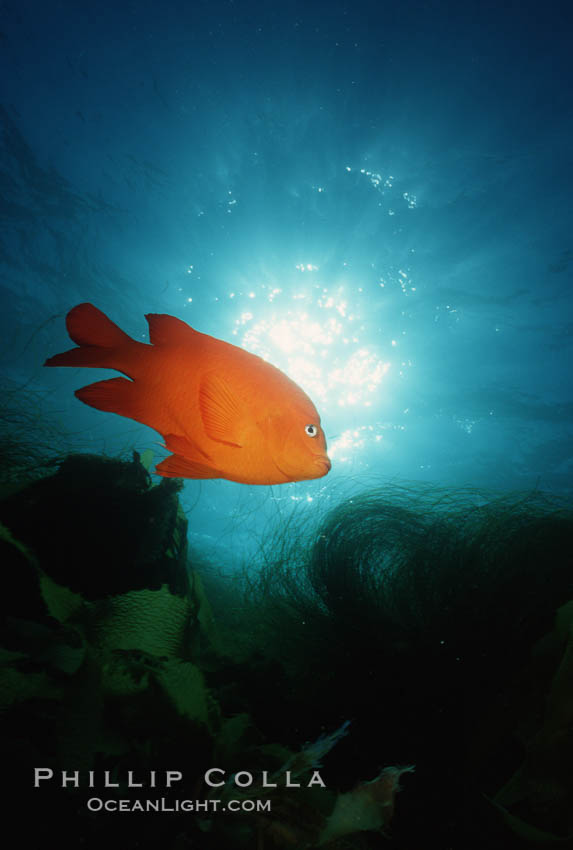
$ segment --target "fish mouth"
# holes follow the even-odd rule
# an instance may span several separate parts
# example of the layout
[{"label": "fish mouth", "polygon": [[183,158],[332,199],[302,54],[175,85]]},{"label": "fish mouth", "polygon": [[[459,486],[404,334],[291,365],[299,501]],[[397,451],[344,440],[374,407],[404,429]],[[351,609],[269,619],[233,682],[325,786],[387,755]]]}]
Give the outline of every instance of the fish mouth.
[{"label": "fish mouth", "polygon": [[331,467],[331,461],[326,457],[319,457],[321,458],[316,458],[314,462],[318,466],[323,470],[321,474],[326,475],[330,471]]},{"label": "fish mouth", "polygon": [[325,476],[331,470],[331,463],[327,456],[322,457],[317,457],[313,458],[313,465],[321,469],[314,474],[309,474],[308,466],[306,472],[303,476],[293,477],[292,473],[285,471],[275,460],[274,465],[281,474],[285,482],[304,480],[308,480]]}]

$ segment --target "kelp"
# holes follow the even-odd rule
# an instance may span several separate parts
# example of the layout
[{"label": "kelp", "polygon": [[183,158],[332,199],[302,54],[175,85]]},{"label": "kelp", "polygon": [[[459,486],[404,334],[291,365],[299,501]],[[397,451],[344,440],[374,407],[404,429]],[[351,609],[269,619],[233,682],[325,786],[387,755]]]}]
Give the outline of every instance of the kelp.
[{"label": "kelp", "polygon": [[[154,485],[137,453],[131,462],[72,455],[51,476],[29,483],[0,502],[0,550],[7,579],[1,599],[0,672],[3,758],[22,788],[29,787],[33,766],[110,776],[120,787],[105,792],[113,800],[153,800],[156,789],[130,789],[125,776],[183,767],[187,794],[199,801],[270,802],[270,810],[247,809],[232,815],[200,809],[191,817],[93,815],[85,811],[86,789],[37,789],[28,804],[40,812],[42,828],[55,834],[63,817],[73,846],[187,847],[272,850],[294,847],[370,850],[386,835],[396,848],[418,846],[425,840],[449,846],[505,848],[570,840],[573,791],[570,777],[572,710],[572,511],[542,494],[497,497],[411,485],[356,496],[332,510],[318,527],[293,521],[277,531],[264,558],[251,568],[240,599],[241,576],[227,583],[186,549],[186,518],[180,507],[177,481]],[[327,766],[328,788],[306,784],[324,758]],[[224,771],[223,787],[205,787],[204,772],[214,766]],[[394,796],[402,773],[407,790],[393,820]],[[248,787],[236,785],[235,776],[247,767],[254,779]],[[168,805],[178,801],[177,788],[160,790]],[[301,788],[289,788],[282,779],[288,771]]]},{"label": "kelp", "polygon": [[[303,522],[301,535],[292,523],[284,540],[273,543],[258,578],[250,570],[245,619],[256,621],[258,653],[262,644],[267,664],[280,663],[280,674],[274,673],[280,698],[295,727],[309,729],[320,720],[330,723],[341,717],[361,718],[350,745],[359,772],[366,775],[372,740],[391,759],[410,759],[417,764],[416,781],[425,791],[416,801],[418,822],[434,820],[441,799],[447,799],[446,811],[434,826],[434,840],[452,843],[454,834],[467,847],[498,841],[505,848],[525,839],[524,830],[505,832],[485,800],[506,801],[513,827],[527,803],[495,796],[510,764],[536,730],[530,719],[526,738],[518,726],[525,705],[533,717],[544,709],[544,682],[533,678],[525,695],[520,688],[530,673],[532,648],[549,629],[556,609],[573,596],[573,513],[568,505],[543,493],[489,495],[471,490],[455,491],[415,484],[387,487],[351,498],[331,511],[309,539]],[[569,772],[562,789],[563,775],[541,794],[554,795],[555,808],[564,816],[572,788]],[[400,819],[401,836],[406,846],[420,839],[412,819]],[[570,698],[562,689],[554,699],[562,712]],[[269,709],[264,700],[250,708],[257,719]],[[555,740],[570,754],[563,726]],[[554,835],[570,835],[567,824],[559,823]],[[533,819],[531,832],[543,829],[543,818]],[[547,736],[536,739],[546,755]]]},{"label": "kelp", "polygon": [[55,464],[62,456],[61,449],[64,437],[56,423],[54,414],[49,412],[44,398],[42,394],[28,387],[22,387],[4,378],[0,387],[0,499],[11,492],[26,487],[30,482],[53,472]]},{"label": "kelp", "polygon": [[[553,631],[539,641],[534,650],[546,671],[554,667],[549,683],[544,712],[540,723],[522,736],[524,755],[522,762],[511,777],[495,795],[493,802],[501,812],[505,821],[512,830],[526,839],[537,842],[573,844],[573,783],[571,777],[571,764],[573,757],[573,600],[558,608]],[[529,701],[525,699],[523,705],[530,708]]]},{"label": "kelp", "polygon": [[[82,789],[35,790],[26,804],[39,815],[27,824],[29,841],[39,841],[40,832],[58,835],[59,845],[95,847],[112,842],[126,846],[157,846],[183,847],[198,840],[204,848],[274,848],[298,846],[337,846],[338,839],[366,829],[381,831],[390,821],[397,781],[388,782],[389,768],[369,783],[359,783],[352,793],[308,786],[306,780],[347,730],[348,724],[301,747],[272,744],[248,711],[227,714],[218,684],[222,670],[241,675],[231,663],[200,576],[187,562],[186,519],[178,503],[178,481],[154,485],[136,453],[131,463],[88,456],[67,456],[53,475],[29,483],[0,502],[3,521],[0,537],[6,577],[0,634],[0,682],[4,732],[0,742],[20,796],[30,787],[34,768],[41,766],[69,776],[109,775],[119,786],[104,792],[114,800],[147,801],[158,793],[149,787],[135,792],[125,780],[128,770],[146,777],[168,767],[184,765],[187,791],[200,799],[270,800],[273,806],[262,815],[250,809],[231,819],[200,812],[191,820],[150,818],[132,834],[134,821],[88,814]],[[225,786],[209,793],[202,777],[215,764],[225,772]],[[248,790],[234,784],[234,774],[248,765],[255,778]],[[283,782],[286,771],[302,786],[294,793]],[[177,789],[161,789],[168,805],[177,802]],[[270,786],[260,778],[269,773]],[[61,832],[62,816],[68,835]]]}]

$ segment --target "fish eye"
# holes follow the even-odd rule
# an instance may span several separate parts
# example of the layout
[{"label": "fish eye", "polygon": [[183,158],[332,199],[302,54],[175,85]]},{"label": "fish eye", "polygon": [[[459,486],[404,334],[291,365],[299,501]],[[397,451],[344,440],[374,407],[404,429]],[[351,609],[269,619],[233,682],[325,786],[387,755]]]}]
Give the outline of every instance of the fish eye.
[{"label": "fish eye", "polygon": [[318,434],[318,426],[314,424],[307,424],[305,427],[305,432],[308,436],[312,437],[316,437]]}]

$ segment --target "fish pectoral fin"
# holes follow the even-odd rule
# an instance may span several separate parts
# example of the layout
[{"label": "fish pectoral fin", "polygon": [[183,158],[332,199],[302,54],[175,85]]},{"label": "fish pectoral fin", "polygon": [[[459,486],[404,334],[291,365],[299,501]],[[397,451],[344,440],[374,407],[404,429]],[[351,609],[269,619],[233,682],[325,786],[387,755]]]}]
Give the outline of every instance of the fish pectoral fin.
[{"label": "fish pectoral fin", "polygon": [[173,454],[168,457],[156,466],[155,472],[163,477],[172,478],[206,479],[223,477],[219,471],[199,462],[193,461],[181,455]]},{"label": "fish pectoral fin", "polygon": [[239,424],[245,417],[244,405],[236,396],[225,379],[218,374],[212,373],[204,376],[199,389],[199,403],[202,420],[207,435],[214,440],[235,447],[242,447],[238,434]]},{"label": "fish pectoral fin", "polygon": [[201,449],[199,445],[189,438],[175,434],[166,434],[164,437],[166,449],[174,454],[180,455],[191,460],[196,460],[200,463],[207,461],[209,462],[213,459]]}]

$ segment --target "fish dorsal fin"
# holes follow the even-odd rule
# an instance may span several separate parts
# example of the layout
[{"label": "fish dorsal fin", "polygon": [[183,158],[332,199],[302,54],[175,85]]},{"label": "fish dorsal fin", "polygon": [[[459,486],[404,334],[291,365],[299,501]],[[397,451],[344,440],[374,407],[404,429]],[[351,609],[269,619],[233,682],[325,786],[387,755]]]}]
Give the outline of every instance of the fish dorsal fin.
[{"label": "fish dorsal fin", "polygon": [[150,343],[157,346],[163,346],[168,345],[172,346],[185,345],[195,342],[196,338],[200,334],[183,321],[175,317],[165,314],[156,314],[150,313],[145,316],[149,326],[149,333]]},{"label": "fish dorsal fin", "polygon": [[225,378],[216,373],[207,373],[201,382],[199,392],[199,403],[202,420],[207,434],[211,439],[235,447],[241,447],[241,443],[238,435],[240,424],[245,414],[244,406],[230,387]]}]

